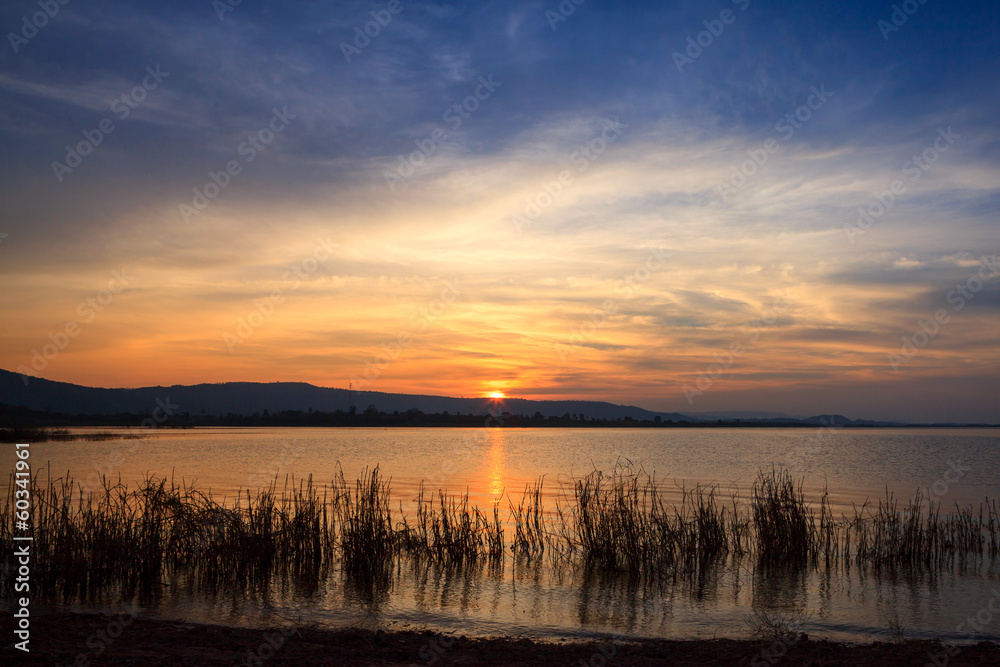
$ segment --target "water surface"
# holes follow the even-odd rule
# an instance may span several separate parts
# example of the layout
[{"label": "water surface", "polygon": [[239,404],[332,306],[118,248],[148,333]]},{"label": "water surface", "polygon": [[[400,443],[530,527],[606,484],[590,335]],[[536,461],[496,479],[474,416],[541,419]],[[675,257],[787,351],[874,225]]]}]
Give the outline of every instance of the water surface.
[{"label": "water surface", "polygon": [[[1000,431],[988,429],[359,429],[217,429],[146,431],[147,439],[32,444],[33,469],[50,464],[53,477],[69,472],[91,489],[101,471],[130,482],[156,473],[232,499],[241,488],[259,488],[275,478],[312,476],[318,484],[331,480],[340,466],[349,481],[376,464],[391,479],[394,497],[408,513],[419,483],[469,494],[473,503],[486,510],[499,501],[501,509],[527,485],[542,477],[551,500],[576,477],[627,461],[676,489],[717,484],[722,495],[744,496],[759,470],[782,464],[804,480],[807,497],[815,499],[827,488],[838,512],[891,493],[906,503],[919,487],[946,506],[979,502],[1000,492]],[[607,633],[674,638],[748,635],[747,616],[753,609],[765,609],[794,618],[809,635],[859,641],[885,636],[890,622],[900,620],[910,636],[967,639],[958,628],[970,616],[980,615],[1000,585],[997,564],[980,558],[940,572],[898,573],[812,569],[761,575],[746,561],[729,561],[702,575],[652,586],[619,577],[508,559],[501,571],[471,568],[460,570],[403,562],[395,569],[392,588],[375,601],[355,592],[336,571],[321,590],[300,590],[290,583],[275,586],[264,599],[212,598],[179,581],[170,582],[148,613],[172,618],[251,625],[298,617],[330,627],[361,622],[397,627],[420,627],[471,635],[517,634],[553,639]],[[1000,618],[983,626],[978,636],[1000,639]],[[8,466],[13,464],[12,448],[4,448]]]}]

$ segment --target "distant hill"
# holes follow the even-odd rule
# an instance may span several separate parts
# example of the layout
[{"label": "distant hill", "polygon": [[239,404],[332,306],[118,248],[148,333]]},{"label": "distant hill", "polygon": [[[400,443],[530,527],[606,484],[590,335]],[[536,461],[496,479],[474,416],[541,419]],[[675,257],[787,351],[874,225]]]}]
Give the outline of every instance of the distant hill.
[{"label": "distant hill", "polygon": [[825,426],[901,426],[906,424],[895,422],[891,422],[867,420],[854,420],[841,415],[819,415],[806,418],[790,416],[784,413],[776,412],[762,412],[730,411],[728,412],[696,412],[688,413],[689,417],[699,421],[715,421],[781,425],[786,424],[795,424]]},{"label": "distant hill", "polygon": [[[348,412],[352,404],[359,413],[372,406],[378,411],[389,414],[414,410],[427,414],[485,415],[499,404],[494,399],[364,392],[322,387],[297,382],[255,383],[241,382],[124,389],[94,388],[30,377],[26,385],[22,375],[0,369],[0,404],[65,415],[95,415],[148,414],[167,400],[176,414],[225,416],[230,415],[249,415],[287,411]],[[899,423],[852,419],[839,415],[820,415],[807,418],[791,417],[779,412],[703,412],[687,414],[649,411],[638,407],[596,401],[558,400],[532,400],[509,398],[499,403],[502,409],[513,415],[555,417],[585,415],[588,420],[622,420],[680,422],[740,426],[903,426]]]},{"label": "distant hill", "polygon": [[[360,412],[371,406],[385,413],[415,409],[427,413],[487,414],[497,403],[489,398],[463,398],[350,391],[343,389],[319,387],[305,383],[230,383],[127,389],[94,388],[30,377],[27,387],[19,374],[0,369],[0,403],[63,414],[94,414],[147,413],[157,407],[157,401],[170,401],[179,413],[219,415],[234,414],[243,415],[290,410],[333,412],[337,410],[347,411],[352,403]],[[503,409],[513,414],[555,416],[584,414],[591,419],[619,419],[652,420],[658,416],[664,421],[697,421],[678,413],[653,412],[637,407],[590,401],[539,401],[520,399],[505,399],[502,403]]]},{"label": "distant hill", "polygon": [[720,420],[727,421],[733,421],[737,420],[746,421],[769,421],[778,420],[801,419],[781,412],[728,411],[720,411],[716,412],[691,412],[687,413],[689,416],[699,420],[708,421]]}]

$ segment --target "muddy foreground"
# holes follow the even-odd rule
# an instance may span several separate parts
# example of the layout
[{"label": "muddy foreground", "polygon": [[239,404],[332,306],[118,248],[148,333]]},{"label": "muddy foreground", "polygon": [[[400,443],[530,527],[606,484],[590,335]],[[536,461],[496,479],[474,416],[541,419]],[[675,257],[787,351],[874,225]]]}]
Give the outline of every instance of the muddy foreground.
[{"label": "muddy foreground", "polygon": [[114,616],[69,613],[31,618],[30,654],[17,650],[11,641],[11,616],[4,615],[5,641],[0,657],[3,665],[208,665],[458,665],[585,665],[593,667],[639,665],[747,665],[753,667],[772,665],[849,665],[853,666],[924,665],[1000,665],[1000,645],[985,642],[959,648],[931,642],[884,643],[856,646],[800,638],[786,641],[725,640],[562,643],[555,644],[508,638],[486,639],[453,638],[431,633],[357,630],[321,630],[314,628],[255,630],[140,618],[128,619],[125,626]]}]

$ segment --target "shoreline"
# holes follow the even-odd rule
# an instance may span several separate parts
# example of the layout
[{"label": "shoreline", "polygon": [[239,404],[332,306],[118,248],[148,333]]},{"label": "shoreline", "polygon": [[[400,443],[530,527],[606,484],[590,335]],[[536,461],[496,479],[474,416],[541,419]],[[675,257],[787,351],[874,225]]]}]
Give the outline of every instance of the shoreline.
[{"label": "shoreline", "polygon": [[3,664],[114,665],[468,665],[656,665],[840,665],[869,666],[900,665],[1000,665],[1000,645],[986,641],[967,645],[946,645],[938,641],[914,640],[898,643],[849,644],[805,638],[756,640],[744,639],[654,640],[547,642],[513,637],[481,638],[458,637],[423,631],[389,631],[352,628],[327,630],[311,626],[256,629],[109,614],[62,612],[31,617],[30,654],[18,650],[8,641],[0,653]]},{"label": "shoreline", "polygon": [[[826,429],[830,427],[799,423],[740,423],[736,422],[655,424],[651,422],[624,422],[608,424],[538,424],[478,425],[440,423],[327,425],[301,424],[263,424],[159,425],[155,429],[143,426],[105,423],[89,424],[56,423],[29,427],[0,427],[0,444],[13,444],[21,442],[36,444],[58,442],[97,442],[117,440],[138,440],[154,437],[157,432],[188,432],[221,430],[311,430],[320,429],[334,431],[369,430],[379,431],[392,430],[406,431],[429,429],[490,431],[498,429],[512,431],[559,429],[594,431],[614,431],[727,430],[797,430]],[[875,431],[976,431],[1000,429],[1000,424],[909,424],[897,425],[877,424],[873,425],[845,425],[836,427],[838,431],[854,432]],[[86,432],[96,429],[101,430],[93,433]]]}]

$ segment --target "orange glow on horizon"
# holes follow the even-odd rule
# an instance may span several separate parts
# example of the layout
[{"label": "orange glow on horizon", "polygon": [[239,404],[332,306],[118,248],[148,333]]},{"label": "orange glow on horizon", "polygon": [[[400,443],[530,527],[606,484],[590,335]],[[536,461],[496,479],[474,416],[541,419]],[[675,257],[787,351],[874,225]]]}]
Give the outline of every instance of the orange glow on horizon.
[{"label": "orange glow on horizon", "polygon": [[489,393],[489,397],[493,399],[504,399],[506,395],[502,392],[496,391]]}]

